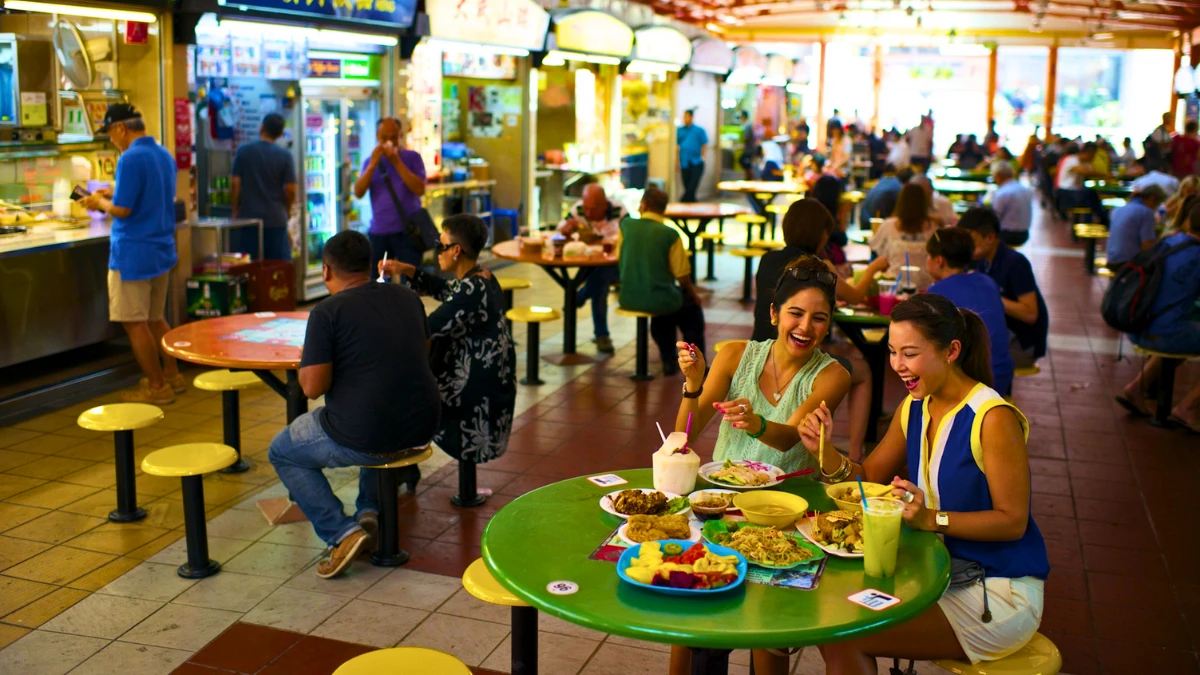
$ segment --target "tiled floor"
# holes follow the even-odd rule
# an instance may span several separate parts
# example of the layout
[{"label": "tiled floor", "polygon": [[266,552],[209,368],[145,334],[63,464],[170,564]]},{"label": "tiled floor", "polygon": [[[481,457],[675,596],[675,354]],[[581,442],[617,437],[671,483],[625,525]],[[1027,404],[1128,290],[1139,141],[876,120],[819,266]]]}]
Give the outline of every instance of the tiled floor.
[{"label": "tiled floor", "polygon": [[[563,367],[542,363],[543,387],[521,387],[514,431],[506,456],[479,469],[480,484],[497,492],[485,507],[470,511],[448,504],[457,484],[453,467],[443,455],[428,462],[418,495],[404,495],[402,544],[413,556],[405,567],[390,571],[358,561],[346,577],[323,582],[311,570],[323,547],[306,522],[271,527],[254,507],[259,498],[283,494],[265,458],[267,444],[283,425],[283,402],[264,388],[243,393],[243,449],[255,467],[246,474],[205,478],[211,556],[225,564],[222,574],[200,581],[182,580],[173,571],[184,558],[179,481],[138,475],[137,492],[150,517],[133,525],[106,521],[115,499],[111,438],[75,427],[75,416],[98,400],[0,430],[0,660],[0,673],[326,673],[355,654],[395,644],[428,646],[453,653],[481,673],[508,672],[508,612],[476,601],[462,590],[458,576],[479,554],[480,535],[490,515],[517,496],[542,485],[579,474],[646,466],[659,441],[653,423],[673,420],[680,383],[677,378],[637,384],[627,378],[633,367],[633,322],[611,318],[618,354],[590,365]],[[1200,477],[1200,441],[1179,431],[1160,430],[1126,416],[1110,397],[1136,370],[1136,363],[1114,361],[1118,336],[1103,325],[1096,310],[1103,286],[1083,275],[1078,250],[1059,228],[1042,227],[1028,247],[1052,315],[1052,348],[1038,376],[1017,381],[1015,398],[1034,424],[1030,442],[1035,510],[1054,562],[1042,629],[1065,653],[1065,672],[1081,675],[1104,672],[1196,673],[1200,626],[1200,588],[1193,577],[1200,555],[1186,487]],[[546,673],[665,673],[664,647],[610,637],[542,616],[541,664]],[[220,397],[193,389],[167,410],[164,422],[136,434],[138,459],[156,447],[221,438]],[[739,298],[742,262],[722,254],[707,316],[709,342],[746,336],[753,320]],[[517,304],[561,305],[561,290],[536,268],[510,267],[501,273],[533,279],[535,288],[517,293]],[[352,504],[356,489],[355,470],[336,470],[329,474],[342,500]],[[561,350],[561,322],[543,326],[542,354]],[[797,659],[796,673],[824,672],[815,650]],[[592,354],[590,313],[580,315],[581,352]],[[733,673],[747,672],[747,654],[735,653]],[[902,396],[896,382],[889,380],[889,406]],[[1196,378],[1193,365],[1179,379],[1180,390]],[[525,331],[519,323],[516,332],[523,366]],[[698,445],[712,447],[714,426]],[[941,672],[925,663],[920,672]]]}]

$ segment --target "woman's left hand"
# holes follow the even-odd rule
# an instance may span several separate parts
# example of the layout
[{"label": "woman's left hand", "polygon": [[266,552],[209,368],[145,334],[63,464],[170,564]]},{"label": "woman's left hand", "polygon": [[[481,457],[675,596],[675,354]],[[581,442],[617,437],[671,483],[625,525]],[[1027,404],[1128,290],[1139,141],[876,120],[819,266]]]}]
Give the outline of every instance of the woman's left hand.
[{"label": "woman's left hand", "polygon": [[[910,481],[904,480],[897,476],[891,482],[893,496],[900,499],[904,505],[903,518],[912,530],[927,530],[931,531],[936,529],[933,520],[934,512],[925,507],[925,496],[922,490]],[[905,499],[906,493],[913,495],[911,501]]]},{"label": "woman's left hand", "polygon": [[729,422],[734,428],[746,431],[750,433],[758,433],[761,429],[761,421],[755,412],[752,403],[746,398],[740,398],[730,401],[713,403],[714,407],[723,415],[724,421]]}]

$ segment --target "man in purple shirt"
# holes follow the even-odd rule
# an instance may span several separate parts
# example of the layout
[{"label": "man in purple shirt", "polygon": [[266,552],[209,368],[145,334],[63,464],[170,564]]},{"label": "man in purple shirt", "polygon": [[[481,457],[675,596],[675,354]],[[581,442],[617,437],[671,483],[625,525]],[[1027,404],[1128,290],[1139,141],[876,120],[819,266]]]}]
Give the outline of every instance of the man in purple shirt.
[{"label": "man in purple shirt", "polygon": [[404,148],[403,141],[411,127],[406,119],[389,117],[378,121],[376,135],[378,144],[364,165],[353,187],[355,198],[362,198],[369,190],[373,217],[368,232],[372,254],[371,269],[372,279],[378,275],[378,264],[386,252],[389,258],[416,266],[420,266],[421,254],[413,245],[406,223],[407,219],[421,208],[421,197],[425,191],[425,167],[420,153]]}]

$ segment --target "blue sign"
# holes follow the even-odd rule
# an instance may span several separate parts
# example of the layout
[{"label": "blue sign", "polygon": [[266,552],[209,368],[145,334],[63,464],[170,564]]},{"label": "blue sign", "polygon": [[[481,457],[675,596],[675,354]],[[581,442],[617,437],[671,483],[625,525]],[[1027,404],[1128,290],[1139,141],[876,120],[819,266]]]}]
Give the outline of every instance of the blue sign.
[{"label": "blue sign", "polygon": [[219,0],[221,5],[264,11],[371,23],[407,29],[413,24],[416,7],[416,0]]}]

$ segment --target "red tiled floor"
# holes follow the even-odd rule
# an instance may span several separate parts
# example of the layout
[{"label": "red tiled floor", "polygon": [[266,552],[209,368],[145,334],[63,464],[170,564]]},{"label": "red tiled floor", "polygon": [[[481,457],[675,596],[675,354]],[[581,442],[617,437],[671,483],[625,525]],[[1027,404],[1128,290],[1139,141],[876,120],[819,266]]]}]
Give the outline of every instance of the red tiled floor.
[{"label": "red tiled floor", "polygon": [[189,659],[190,663],[218,668],[239,673],[256,673],[264,668],[303,638],[303,634],[252,624],[237,622]]},{"label": "red tiled floor", "polygon": [[302,639],[264,669],[259,671],[260,675],[329,675],[341,664],[361,654],[375,650],[371,647],[312,636],[304,636]]}]

